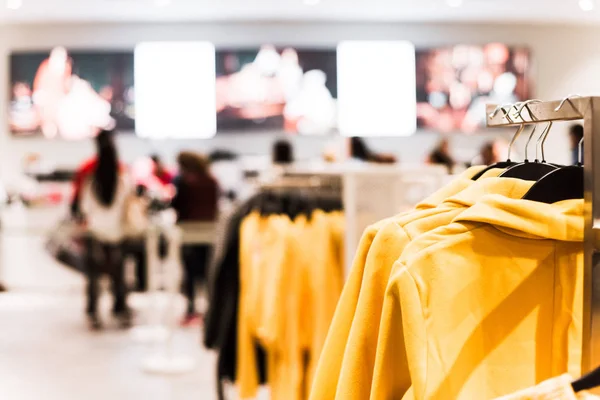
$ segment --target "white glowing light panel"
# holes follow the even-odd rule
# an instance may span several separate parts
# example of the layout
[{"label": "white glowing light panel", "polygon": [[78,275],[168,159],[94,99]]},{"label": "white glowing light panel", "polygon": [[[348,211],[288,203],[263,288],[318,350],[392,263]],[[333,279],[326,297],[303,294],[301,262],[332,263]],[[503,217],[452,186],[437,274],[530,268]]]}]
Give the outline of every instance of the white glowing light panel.
[{"label": "white glowing light panel", "polygon": [[136,133],[142,137],[155,139],[168,138],[212,138],[216,133],[215,60],[215,49],[213,44],[208,42],[149,42],[140,44],[136,47],[134,60],[136,115]]},{"label": "white glowing light panel", "polygon": [[416,131],[416,103],[415,52],[414,46],[410,42],[402,41],[346,41],[339,44],[337,51],[338,63],[338,98],[339,128],[342,135],[349,136],[410,136]]}]

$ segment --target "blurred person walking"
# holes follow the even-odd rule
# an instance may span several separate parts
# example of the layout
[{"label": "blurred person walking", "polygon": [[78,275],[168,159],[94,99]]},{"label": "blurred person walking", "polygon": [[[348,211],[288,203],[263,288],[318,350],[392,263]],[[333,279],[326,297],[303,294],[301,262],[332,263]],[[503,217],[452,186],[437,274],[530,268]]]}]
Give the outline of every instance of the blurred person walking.
[{"label": "blurred person walking", "polygon": [[[204,157],[193,152],[180,152],[177,160],[179,167],[179,174],[174,181],[176,193],[172,201],[172,207],[176,211],[178,222],[211,222],[217,220],[218,210],[219,188],[216,180],[209,172],[208,160]],[[188,325],[198,322],[201,317],[195,307],[196,293],[196,285],[198,281],[205,283],[207,265],[212,251],[212,246],[207,244],[185,245],[182,250],[182,260],[184,268],[183,292],[187,299],[187,307],[186,314],[182,323]]]},{"label": "blurred person walking", "polygon": [[[573,165],[579,164],[579,142],[583,139],[584,135],[584,127],[580,124],[573,124],[569,129],[570,146],[571,154],[571,161]],[[581,160],[583,163],[583,152],[582,150]]]},{"label": "blurred person walking", "polygon": [[499,149],[501,147],[501,143],[495,140],[492,140],[487,142],[482,146],[478,155],[471,160],[471,165],[491,165],[496,163],[501,160]]},{"label": "blurred person walking", "polygon": [[86,260],[87,286],[87,313],[92,329],[100,329],[102,325],[98,313],[99,281],[100,274],[104,272],[110,275],[114,299],[113,314],[119,320],[122,327],[129,327],[131,320],[131,316],[127,306],[127,291],[124,275],[124,263],[122,246],[126,235],[125,213],[128,202],[133,189],[126,175],[120,167],[116,147],[114,143],[112,131],[101,131],[96,138],[97,156],[93,164],[92,173],[84,178],[80,189],[79,198],[81,212],[87,233]]},{"label": "blurred person walking", "polygon": [[428,163],[432,164],[443,165],[447,167],[449,173],[452,173],[454,167],[456,163],[454,159],[450,153],[449,141],[447,138],[443,138],[437,145],[430,154],[428,158]]},{"label": "blurred person walking", "polygon": [[174,178],[173,174],[169,171],[163,163],[159,155],[155,154],[151,156],[151,158],[154,164],[154,176],[164,185],[171,184]]},{"label": "blurred person walking", "polygon": [[393,154],[379,153],[374,152],[370,149],[368,147],[364,139],[357,137],[350,137],[350,156],[352,159],[367,162],[377,163],[384,164],[391,164],[396,162],[397,160]]}]

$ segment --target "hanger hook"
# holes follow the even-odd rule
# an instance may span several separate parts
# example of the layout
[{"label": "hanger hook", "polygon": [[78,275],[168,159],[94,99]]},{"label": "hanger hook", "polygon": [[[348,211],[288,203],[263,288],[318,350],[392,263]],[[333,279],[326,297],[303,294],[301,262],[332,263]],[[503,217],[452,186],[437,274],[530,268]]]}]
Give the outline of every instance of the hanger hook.
[{"label": "hanger hook", "polygon": [[573,98],[579,98],[583,97],[577,94],[571,94],[564,98],[563,98],[559,105],[553,110],[555,111],[559,111],[563,106],[565,102],[568,102],[581,116],[581,113],[575,106],[571,100]]},{"label": "hanger hook", "polygon": [[541,137],[543,137],[543,138],[541,142],[541,148],[542,162],[546,162],[545,158],[545,154],[544,149],[545,142],[552,127],[553,123],[552,121],[549,121],[547,126],[544,132],[542,133]]},{"label": "hanger hook", "polygon": [[547,131],[548,125],[551,123],[548,123],[544,128],[541,133],[536,142],[536,156],[535,161],[538,162],[539,162],[539,152],[540,144],[542,141]]},{"label": "hanger hook", "polygon": [[529,104],[534,104],[543,102],[541,101],[543,100],[535,99],[530,99],[532,100],[527,100],[523,102],[518,103],[514,106],[520,105],[520,106],[517,110],[517,114],[519,118],[523,121],[523,118],[521,114],[523,109],[527,108],[529,115],[532,120],[534,119],[530,109],[529,108]]},{"label": "hanger hook", "polygon": [[581,167],[583,164],[583,150],[584,138],[583,138],[579,141],[578,146],[578,163]]},{"label": "hanger hook", "polygon": [[[514,107],[514,105],[512,104],[505,104],[503,105],[499,105],[495,108],[493,112],[488,115],[489,119],[491,119],[495,117],[499,111],[502,111],[505,118],[511,123],[513,122],[511,118],[510,117],[510,108]],[[510,107],[509,111],[505,110],[504,106],[505,107]]]},{"label": "hanger hook", "polygon": [[525,155],[524,162],[529,162],[528,157],[528,147],[531,141],[531,140],[535,133],[537,126],[537,124],[534,124],[531,132],[525,145]]},{"label": "hanger hook", "polygon": [[522,122],[519,126],[518,130],[516,132],[513,136],[509,144],[508,153],[507,162],[511,162],[511,159],[510,159],[512,147],[515,141],[521,133],[525,128],[525,124],[523,123]]}]

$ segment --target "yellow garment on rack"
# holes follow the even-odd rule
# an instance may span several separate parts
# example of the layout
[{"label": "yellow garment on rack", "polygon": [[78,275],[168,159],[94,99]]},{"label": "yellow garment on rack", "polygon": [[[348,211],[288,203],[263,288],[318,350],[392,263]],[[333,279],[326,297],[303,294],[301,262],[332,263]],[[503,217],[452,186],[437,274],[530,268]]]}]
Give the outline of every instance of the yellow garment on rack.
[{"label": "yellow garment on rack", "polygon": [[292,222],[287,216],[260,217],[259,213],[253,213],[242,221],[240,236],[240,298],[238,321],[237,385],[242,399],[255,397],[258,389],[258,376],[255,341],[264,347],[267,357],[267,381],[272,400],[303,400],[307,398],[307,392],[312,372],[326,336],[343,284],[343,274],[340,255],[343,251],[343,237],[344,215],[339,212],[326,213],[318,210],[312,213],[310,220],[301,215]]},{"label": "yellow garment on rack", "polygon": [[[364,231],[359,243],[351,269],[340,298],[318,364],[310,393],[310,400],[327,400],[334,399],[348,339],[350,332],[364,279],[364,274],[368,256],[374,239],[379,230],[387,224],[404,215],[411,214],[412,210],[381,221],[370,226]],[[416,206],[414,210],[424,210],[433,208],[437,206],[449,197],[461,191],[475,182],[470,179],[485,168],[485,166],[476,166],[468,169],[458,177],[448,184],[434,193]]]},{"label": "yellow garment on rack", "polygon": [[571,385],[573,380],[569,374],[563,374],[563,375],[547,380],[533,387],[525,389],[515,393],[498,398],[495,400],[587,400],[600,399],[600,397],[585,392],[575,393]]},{"label": "yellow garment on rack", "polygon": [[308,223],[306,217],[300,216],[288,227],[288,231],[284,238],[286,251],[285,263],[279,266],[281,273],[277,279],[278,287],[274,297],[268,299],[278,312],[272,314],[273,320],[278,322],[278,329],[271,347],[267,348],[268,360],[268,376],[271,399],[276,400],[304,400],[304,368],[302,334],[302,321],[300,312],[306,291],[306,282],[304,278],[309,265],[304,241],[302,240],[308,228]]},{"label": "yellow garment on rack", "polygon": [[285,264],[281,270],[285,271],[280,279],[279,292],[274,302],[278,303],[280,312],[277,319],[284,324],[279,331],[276,346],[266,349],[269,356],[269,384],[271,388],[271,398],[277,400],[303,400],[307,398],[309,385],[343,286],[343,273],[340,255],[343,251],[343,235],[344,217],[341,212],[327,213],[316,209],[311,215],[310,220],[303,216],[298,216],[290,227],[286,245],[288,250]]},{"label": "yellow garment on rack", "polygon": [[[416,211],[387,224],[376,236],[368,256],[362,287],[354,319],[345,352],[336,395],[336,399],[365,399],[369,397],[374,369],[378,334],[385,293],[392,267],[410,241],[424,233],[441,226],[447,225],[462,212],[473,205],[484,196],[490,194],[498,194],[511,198],[521,198],[534,183],[517,179],[493,177],[500,174],[503,170],[495,169],[486,173],[477,181],[456,195],[448,199],[437,207],[432,209]],[[410,385],[410,381],[403,384]]]},{"label": "yellow garment on rack", "polygon": [[343,238],[340,234],[340,229],[343,225],[343,217],[341,213],[325,213],[321,211],[316,211],[312,213],[311,226],[311,240],[315,249],[311,256],[311,277],[310,281],[312,297],[311,335],[310,342],[307,373],[307,389],[310,388],[318,363],[344,284],[343,265],[339,262],[344,259],[339,254],[343,252],[343,247],[340,242]]},{"label": "yellow garment on rack", "polygon": [[[254,398],[258,392],[259,382],[255,344],[256,340],[267,349],[274,347],[282,329],[281,320],[277,317],[283,312],[277,308],[285,304],[275,301],[281,288],[281,279],[286,270],[282,268],[288,260],[287,238],[290,222],[288,216],[271,216],[263,218],[256,212],[246,217],[240,226],[240,293],[238,311],[238,321],[236,379],[240,398]],[[267,367],[267,379],[271,381],[272,368],[279,368],[272,361]]]},{"label": "yellow garment on rack", "polygon": [[569,200],[550,205],[526,200],[514,200],[490,194],[457,217],[452,224],[434,230],[421,236],[410,244],[394,267],[389,282],[382,316],[371,396],[371,400],[406,399],[489,399],[527,387],[575,368],[580,361],[569,355],[569,350],[581,346],[581,289],[583,254],[583,200]]}]

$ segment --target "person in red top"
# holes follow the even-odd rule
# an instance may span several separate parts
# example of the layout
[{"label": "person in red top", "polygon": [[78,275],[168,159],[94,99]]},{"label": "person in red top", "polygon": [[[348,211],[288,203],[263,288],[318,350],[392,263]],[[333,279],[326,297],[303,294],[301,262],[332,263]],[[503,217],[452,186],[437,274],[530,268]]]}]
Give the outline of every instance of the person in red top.
[{"label": "person in red top", "polygon": [[81,188],[85,180],[95,171],[97,164],[97,157],[92,158],[88,159],[81,164],[76,171],[73,180],[73,193],[71,203],[71,215],[76,218],[81,217],[80,202],[80,198]]},{"label": "person in red top", "polygon": [[156,153],[150,157],[154,163],[154,174],[163,185],[171,184],[175,176],[165,167],[160,158]]},{"label": "person in red top", "polygon": [[[95,156],[84,161],[77,169],[74,176],[73,181],[73,192],[71,204],[71,215],[76,218],[80,218],[80,196],[81,188],[86,179],[93,174],[96,169],[97,165],[97,157]],[[125,168],[123,164],[119,162],[119,168],[122,172]]]}]

